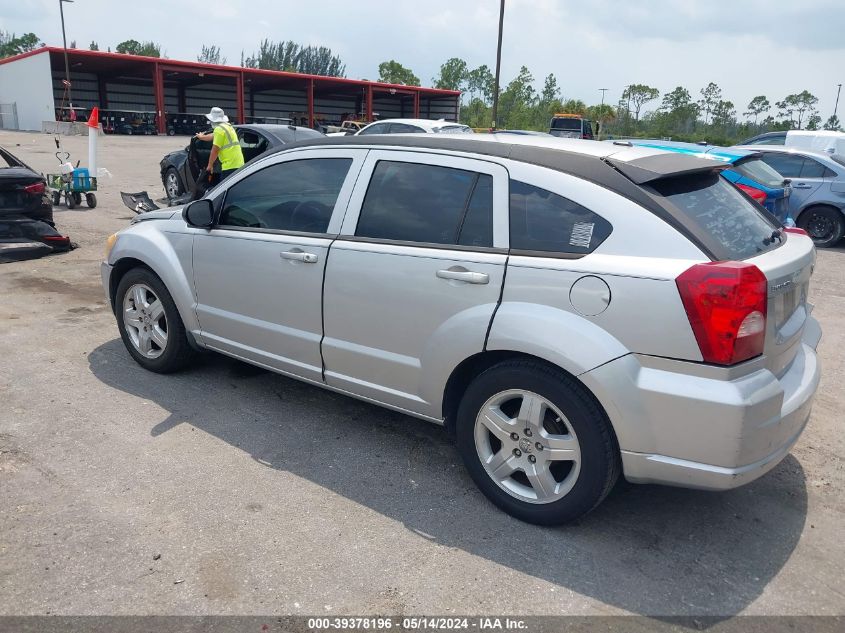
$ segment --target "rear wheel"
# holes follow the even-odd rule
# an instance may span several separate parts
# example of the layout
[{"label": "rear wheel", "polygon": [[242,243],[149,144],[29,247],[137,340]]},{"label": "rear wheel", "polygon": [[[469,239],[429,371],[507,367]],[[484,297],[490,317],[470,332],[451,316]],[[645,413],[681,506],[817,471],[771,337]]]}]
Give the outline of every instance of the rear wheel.
[{"label": "rear wheel", "polygon": [[470,384],[460,404],[456,426],[458,449],[471,476],[480,489],[494,504],[515,517],[531,523],[553,525],[569,522],[589,512],[603,500],[617,480],[620,471],[618,447],[606,416],[589,392],[572,377],[558,369],[533,360],[515,360],[501,363],[485,371]]},{"label": "rear wheel", "polygon": [[56,206],[60,205],[61,201],[61,192],[59,191],[53,191],[51,195],[51,200],[53,205]]},{"label": "rear wheel", "polygon": [[95,208],[97,204],[97,199],[95,193],[86,193],[86,203],[89,208]]},{"label": "rear wheel", "polygon": [[830,207],[812,207],[803,211],[798,220],[798,226],[806,231],[816,246],[821,248],[833,246],[842,238],[845,231],[845,220],[841,211]]},{"label": "rear wheel", "polygon": [[70,195],[72,195],[75,205],[77,206],[81,205],[82,201],[82,194],[79,192],[74,192]]},{"label": "rear wheel", "polygon": [[195,353],[188,342],[185,328],[171,295],[161,280],[148,268],[135,268],[125,274],[119,283],[115,297],[115,311],[123,342],[132,357],[144,368],[157,373],[169,373],[184,368],[193,358]]},{"label": "rear wheel", "polygon": [[72,193],[66,191],[65,196],[65,202],[68,209],[74,209],[77,205],[75,197]]}]

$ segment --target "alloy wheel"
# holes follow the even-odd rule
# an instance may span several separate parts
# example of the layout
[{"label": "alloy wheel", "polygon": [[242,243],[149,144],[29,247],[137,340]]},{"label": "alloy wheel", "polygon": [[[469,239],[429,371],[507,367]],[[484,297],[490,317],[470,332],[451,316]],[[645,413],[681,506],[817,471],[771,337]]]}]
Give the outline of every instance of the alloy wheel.
[{"label": "alloy wheel", "polygon": [[153,359],[160,357],[166,349],[168,336],[167,320],[163,304],[160,299],[152,289],[145,284],[136,284],[128,287],[123,300],[123,321],[125,329],[135,349],[146,358]]},{"label": "alloy wheel", "polygon": [[167,194],[170,199],[175,198],[179,195],[180,187],[180,183],[178,177],[176,173],[171,171],[166,176],[166,188]]},{"label": "alloy wheel", "polygon": [[500,488],[521,501],[538,504],[552,503],[567,495],[576,483],[580,471],[581,453],[579,441],[571,425],[561,411],[545,397],[526,390],[506,390],[493,396],[483,405],[476,418],[474,431],[475,447],[479,458],[487,474]]}]

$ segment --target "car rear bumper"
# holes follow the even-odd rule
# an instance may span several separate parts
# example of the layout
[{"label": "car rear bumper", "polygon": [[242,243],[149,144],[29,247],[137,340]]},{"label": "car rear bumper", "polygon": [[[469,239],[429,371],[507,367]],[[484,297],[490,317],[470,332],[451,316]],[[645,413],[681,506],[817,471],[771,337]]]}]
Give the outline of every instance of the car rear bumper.
[{"label": "car rear bumper", "polygon": [[108,262],[104,261],[101,264],[101,278],[103,287],[107,302],[111,309],[113,310],[110,291],[110,280],[113,267]]},{"label": "car rear bumper", "polygon": [[797,355],[780,379],[767,369],[760,369],[732,380],[715,379],[704,371],[696,375],[681,373],[676,369],[688,363],[673,360],[660,367],[648,367],[631,354],[580,376],[603,403],[617,433],[625,478],[634,483],[655,483],[714,490],[730,489],[752,481],[775,467],[788,453],[806,426],[820,377],[820,369],[815,350],[821,335],[817,321],[809,317]]}]

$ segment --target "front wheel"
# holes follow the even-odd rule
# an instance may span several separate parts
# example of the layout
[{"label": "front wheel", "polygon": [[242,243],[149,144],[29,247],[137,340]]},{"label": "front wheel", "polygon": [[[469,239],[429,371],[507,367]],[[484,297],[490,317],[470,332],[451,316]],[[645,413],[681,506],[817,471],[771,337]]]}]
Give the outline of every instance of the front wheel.
[{"label": "front wheel", "polygon": [[176,169],[171,167],[165,172],[164,183],[166,194],[171,201],[184,193],[184,188],[180,177]]},{"label": "front wheel", "polygon": [[85,197],[87,206],[92,209],[96,207],[97,203],[97,199],[95,193],[86,193]]},{"label": "front wheel", "polygon": [[834,246],[843,236],[845,229],[845,223],[842,212],[836,209],[828,207],[816,207],[805,210],[799,217],[798,226],[806,231],[817,247],[822,248]]},{"label": "front wheel", "polygon": [[526,522],[544,525],[556,525],[571,521],[589,512],[603,500],[617,480],[620,470],[619,449],[606,415],[592,396],[578,381],[560,370],[533,360],[513,360],[498,364],[479,375],[469,386],[460,404],[456,425],[458,449],[471,476],[483,493],[502,510]]},{"label": "front wheel", "polygon": [[157,373],[170,373],[183,368],[193,359],[194,353],[188,342],[185,328],[171,295],[161,280],[148,268],[135,268],[124,275],[118,286],[115,298],[115,313],[123,342],[132,357],[144,368]]}]

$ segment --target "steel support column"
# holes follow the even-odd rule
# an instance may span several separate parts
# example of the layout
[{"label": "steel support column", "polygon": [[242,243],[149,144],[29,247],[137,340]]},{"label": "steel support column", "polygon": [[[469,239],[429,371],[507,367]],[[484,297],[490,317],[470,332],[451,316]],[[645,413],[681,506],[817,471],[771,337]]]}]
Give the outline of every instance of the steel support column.
[{"label": "steel support column", "polygon": [[243,72],[239,72],[236,77],[236,89],[237,111],[238,124],[244,124],[245,120],[244,85],[244,76]]},{"label": "steel support column", "polygon": [[315,124],[314,111],[314,93],[315,81],[313,78],[309,78],[306,83],[307,101],[307,108],[308,124],[309,128],[313,129]]},{"label": "steel support column", "polygon": [[420,118],[420,91],[414,91],[413,100],[413,118]]},{"label": "steel support column", "polygon": [[368,84],[366,91],[366,118],[367,122],[373,122],[373,86]]},{"label": "steel support column", "polygon": [[159,63],[154,63],[154,76],[153,78],[156,113],[156,124],[159,134],[166,134],[167,129],[166,124],[164,95],[163,76],[163,71]]}]

